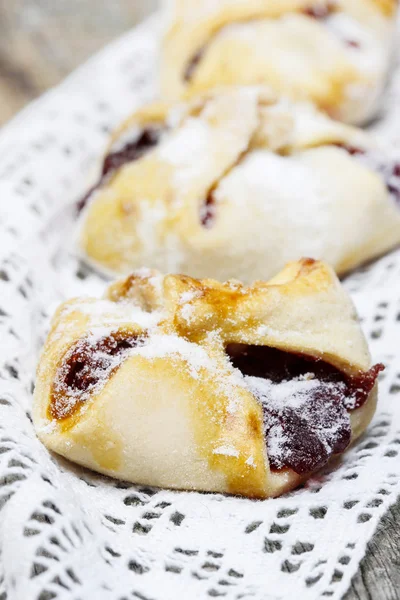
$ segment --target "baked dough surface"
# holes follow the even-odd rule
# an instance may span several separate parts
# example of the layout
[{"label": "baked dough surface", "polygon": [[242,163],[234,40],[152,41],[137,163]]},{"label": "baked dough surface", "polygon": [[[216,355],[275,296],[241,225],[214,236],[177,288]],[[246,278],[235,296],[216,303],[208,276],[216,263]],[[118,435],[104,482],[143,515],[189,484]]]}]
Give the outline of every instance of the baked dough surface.
[{"label": "baked dough surface", "polygon": [[165,98],[176,98],[193,94],[224,84],[267,84],[280,94],[286,94],[297,100],[311,100],[336,119],[355,124],[360,124],[371,118],[378,108],[390,65],[394,34],[396,4],[395,0],[225,0],[214,2],[203,0],[175,0],[170,11],[170,24],[164,40],[161,69],[162,91]]},{"label": "baked dough surface", "polygon": [[[245,345],[312,359],[312,364],[327,364],[350,380],[369,370],[370,358],[353,306],[330,267],[308,259],[290,265],[269,283],[258,282],[247,288],[236,280],[222,284],[210,279],[200,281],[184,276],[165,275],[143,269],[112,285],[102,300],[86,298],[69,300],[58,309],[38,367],[33,416],[38,436],[48,448],[80,464],[114,477],[149,485],[233,493],[262,498],[278,495],[300,484],[310,473],[296,472],[289,467],[272,468],[267,449],[265,433],[268,423],[263,416],[263,406],[250,387],[255,378],[247,378],[229,357],[227,347]],[[377,386],[371,382],[361,407],[349,410],[349,442],[357,438],[367,426],[375,410]],[[278,402],[285,404],[294,400],[289,393]],[[312,384],[300,378],[302,386]]]},{"label": "baked dough surface", "polygon": [[107,271],[124,274],[145,265],[163,272],[186,273],[195,277],[212,277],[222,281],[234,277],[246,282],[269,278],[288,262],[305,255],[328,261],[340,275],[381,254],[400,242],[400,180],[397,175],[398,194],[391,193],[389,180],[398,167],[378,146],[374,139],[361,130],[333,121],[307,104],[278,100],[273,92],[263,87],[234,87],[208,92],[180,106],[159,104],[148,106],[136,113],[115,133],[104,164],[106,171],[83,212],[80,243],[84,253],[93,263]]}]

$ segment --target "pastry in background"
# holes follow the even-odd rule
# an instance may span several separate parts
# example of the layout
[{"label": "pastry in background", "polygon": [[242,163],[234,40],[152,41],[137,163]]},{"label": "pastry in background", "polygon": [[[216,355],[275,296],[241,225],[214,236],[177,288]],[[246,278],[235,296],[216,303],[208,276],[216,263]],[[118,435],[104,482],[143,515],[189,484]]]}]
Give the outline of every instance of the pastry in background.
[{"label": "pastry in background", "polygon": [[150,105],[134,114],[115,134],[103,164],[101,180],[85,199],[79,243],[87,259],[105,271],[124,274],[144,265],[169,273],[185,273],[198,278],[211,277],[222,281],[234,277],[246,282],[268,279],[288,262],[304,255],[328,261],[340,275],[400,244],[400,164],[384,154],[372,137],[361,130],[334,121],[308,104],[280,100],[266,88],[249,86],[213,90],[180,106]]},{"label": "pastry in background", "polygon": [[49,449],[99,472],[136,483],[182,489],[231,493],[258,498],[277,496],[299,485],[336,455],[341,454],[368,426],[376,407],[377,391],[376,378],[383,365],[371,366],[368,349],[353,306],[330,267],[309,258],[289,265],[269,283],[257,282],[249,288],[234,280],[222,284],[210,279],[198,280],[183,276],[165,275],[143,269],[110,286],[103,300],[85,298],[68,301],[58,309],[38,367],[33,414],[37,434]]},{"label": "pastry in background", "polygon": [[171,3],[168,28],[162,50],[161,82],[164,97],[175,99],[187,94],[193,95],[219,85],[246,84],[267,84],[280,94],[288,95],[296,100],[311,100],[332,117],[348,123],[362,124],[377,112],[390,67],[395,33],[396,0],[219,0],[214,2],[207,0],[176,0]]}]

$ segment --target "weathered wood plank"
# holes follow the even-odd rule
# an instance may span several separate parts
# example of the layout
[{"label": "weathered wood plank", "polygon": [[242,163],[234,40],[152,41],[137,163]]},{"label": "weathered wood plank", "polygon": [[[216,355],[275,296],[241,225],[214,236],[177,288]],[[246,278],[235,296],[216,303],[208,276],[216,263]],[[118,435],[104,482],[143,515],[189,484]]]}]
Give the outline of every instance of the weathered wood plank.
[{"label": "weathered wood plank", "polygon": [[400,600],[400,499],[389,511],[381,522],[375,535],[368,545],[367,553],[361,564],[359,569],[344,600]]},{"label": "weathered wood plank", "polygon": [[69,73],[91,55],[111,40],[132,27],[158,4],[156,0],[0,0],[0,124],[5,122],[28,102],[59,82]]}]

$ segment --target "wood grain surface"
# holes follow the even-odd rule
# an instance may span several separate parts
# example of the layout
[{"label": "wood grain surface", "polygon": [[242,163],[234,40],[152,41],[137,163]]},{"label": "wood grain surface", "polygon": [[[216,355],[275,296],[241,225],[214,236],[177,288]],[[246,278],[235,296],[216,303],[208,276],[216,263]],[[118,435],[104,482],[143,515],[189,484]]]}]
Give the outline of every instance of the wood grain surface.
[{"label": "wood grain surface", "polygon": [[133,26],[157,5],[157,0],[0,0],[0,125],[9,119],[26,104],[49,88],[57,84],[75,68],[108,42]]},{"label": "wood grain surface", "polygon": [[[0,0],[0,124],[5,122],[26,104],[49,88],[55,85],[92,54],[114,38],[133,26],[157,5],[157,0]],[[377,533],[369,544],[367,553],[344,600],[400,600],[400,500],[389,512],[379,526]]]}]

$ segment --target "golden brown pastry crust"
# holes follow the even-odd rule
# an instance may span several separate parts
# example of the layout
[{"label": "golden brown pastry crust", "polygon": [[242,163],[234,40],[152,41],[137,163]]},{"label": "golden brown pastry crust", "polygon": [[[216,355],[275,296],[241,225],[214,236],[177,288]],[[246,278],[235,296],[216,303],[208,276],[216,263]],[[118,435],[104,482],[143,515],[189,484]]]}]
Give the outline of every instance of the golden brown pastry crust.
[{"label": "golden brown pastry crust", "polygon": [[[210,276],[222,280],[234,277],[247,282],[270,277],[291,260],[307,255],[330,262],[338,273],[343,273],[381,254],[400,242],[400,210],[396,207],[378,166],[383,156],[372,137],[362,131],[331,120],[308,105],[279,101],[268,88],[224,88],[206,93],[187,104],[176,106],[157,104],[138,111],[115,134],[107,154],[112,157],[143,132],[160,131],[158,144],[147,148],[147,152],[111,170],[93,194],[83,217],[81,243],[84,253],[97,265],[111,272],[126,273],[145,264],[165,272],[183,272],[199,278]],[[378,154],[377,162],[362,160],[352,151],[357,148],[372,156]]]},{"label": "golden brown pastry crust", "polygon": [[[262,408],[238,369],[233,367],[226,350],[229,344],[242,344],[281,349],[291,353],[311,356],[337,367],[349,378],[370,368],[370,357],[352,305],[331,269],[326,265],[308,259],[290,265],[269,283],[258,282],[248,288],[236,281],[221,284],[213,280],[200,281],[184,276],[165,276],[143,270],[110,286],[104,300],[76,299],[63,304],[57,312],[38,367],[34,406],[34,423],[39,437],[47,447],[80,464],[109,475],[138,483],[176,488],[235,493],[260,498],[279,495],[301,483],[309,474],[299,474],[288,468],[271,470],[265,442]],[[116,347],[98,369],[105,355],[85,353],[84,347],[98,348],[106,340],[123,333],[126,339],[142,339],[141,345],[133,345],[119,359]],[[359,436],[367,426],[375,409],[377,388],[375,384],[363,406],[351,412],[352,440]],[[72,387],[72,380],[86,383],[88,388],[71,397],[71,389],[60,384],[63,377]],[[68,357],[80,347],[81,354],[68,371]],[[92,370],[85,371],[84,362],[92,359]],[[103,376],[103,381],[92,383],[95,376]],[[55,393],[60,403],[54,411]]]},{"label": "golden brown pastry crust", "polygon": [[390,64],[396,8],[394,0],[243,0],[239,1],[225,0],[213,4],[202,0],[177,1],[171,10],[170,25],[166,34],[162,51],[162,66],[160,73],[164,98],[177,98],[198,93],[219,85],[244,84],[268,84],[280,94],[288,94],[296,100],[312,100],[334,117],[350,123],[360,123],[370,118],[377,109]]}]

